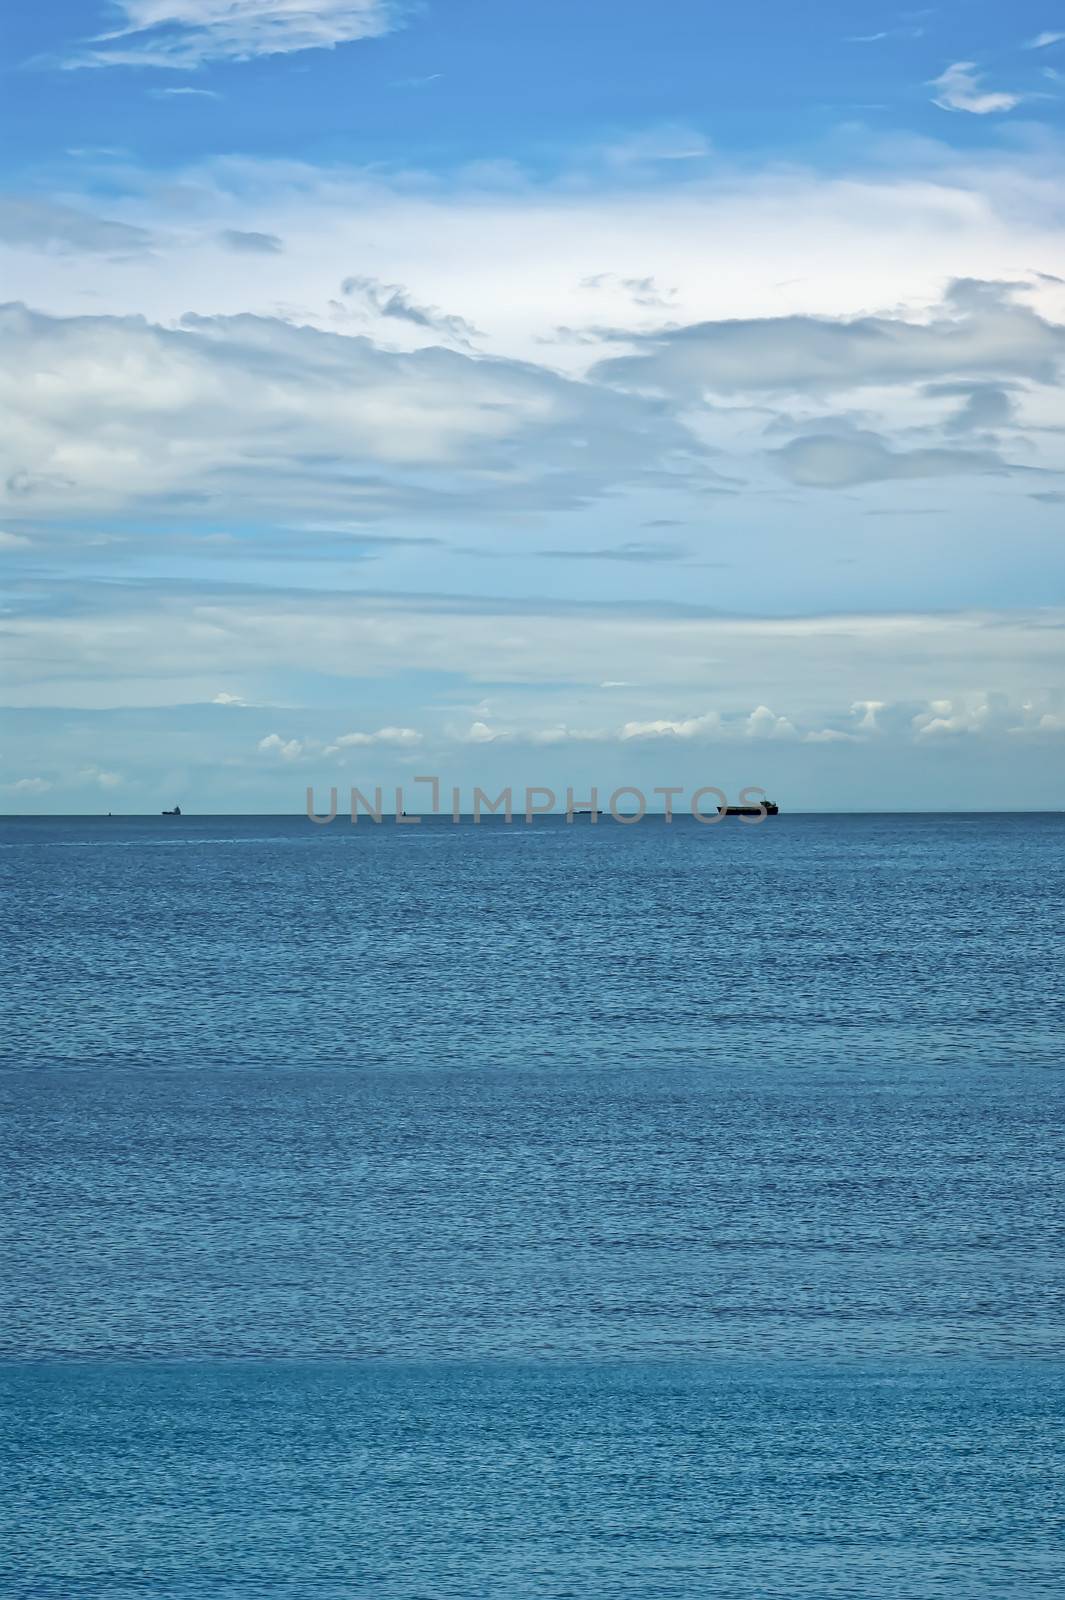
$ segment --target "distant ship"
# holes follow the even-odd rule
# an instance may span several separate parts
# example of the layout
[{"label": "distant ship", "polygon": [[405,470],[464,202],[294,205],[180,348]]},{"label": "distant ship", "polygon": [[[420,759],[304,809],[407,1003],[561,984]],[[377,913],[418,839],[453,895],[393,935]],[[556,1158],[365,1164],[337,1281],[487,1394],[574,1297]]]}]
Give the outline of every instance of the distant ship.
[{"label": "distant ship", "polygon": [[573,816],[581,816],[598,817],[604,814],[601,809],[588,807],[584,808],[577,808],[572,813]]},{"label": "distant ship", "polygon": [[164,816],[174,816],[179,817],[182,815],[180,807],[176,805],[175,807],[169,810],[164,809],[161,814]]},{"label": "distant ship", "polygon": [[[767,800],[760,805],[748,806],[728,806],[724,808],[724,814],[730,816],[759,816],[763,813],[768,816],[775,816],[779,814],[779,806],[775,803]],[[718,808],[720,816],[723,808]]]}]

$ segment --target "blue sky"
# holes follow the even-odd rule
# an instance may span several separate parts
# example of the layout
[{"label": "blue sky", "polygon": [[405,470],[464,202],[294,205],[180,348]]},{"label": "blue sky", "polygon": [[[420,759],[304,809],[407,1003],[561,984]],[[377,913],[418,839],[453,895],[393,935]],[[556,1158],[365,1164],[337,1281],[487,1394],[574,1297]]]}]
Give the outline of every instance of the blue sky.
[{"label": "blue sky", "polygon": [[1063,607],[1065,260],[1062,190],[1065,6],[959,3],[909,10],[882,5],[510,4],[497,0],[124,0],[124,4],[51,3],[4,19],[0,225],[3,444],[0,810],[293,810],[307,785],[394,783],[426,770],[458,783],[762,783],[793,808],[1059,805],[1065,771],[1065,611]]}]

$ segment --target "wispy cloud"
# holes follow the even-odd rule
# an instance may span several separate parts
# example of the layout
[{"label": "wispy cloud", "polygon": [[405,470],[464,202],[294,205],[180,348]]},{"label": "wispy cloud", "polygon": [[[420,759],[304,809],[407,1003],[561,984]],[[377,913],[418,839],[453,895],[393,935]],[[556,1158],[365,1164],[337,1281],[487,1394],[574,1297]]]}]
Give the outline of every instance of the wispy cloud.
[{"label": "wispy cloud", "polygon": [[238,253],[269,254],[280,253],[284,247],[281,239],[270,233],[225,229],[219,235],[219,241],[228,248]]},{"label": "wispy cloud", "polygon": [[1032,39],[1026,42],[1024,48],[1031,50],[1038,50],[1047,48],[1065,40],[1065,32],[1044,31]]},{"label": "wispy cloud", "polygon": [[53,786],[49,780],[37,776],[21,778],[5,786],[10,791],[19,795],[37,795],[49,792]]},{"label": "wispy cloud", "polygon": [[974,62],[958,62],[948,67],[931,85],[940,92],[934,97],[934,103],[944,109],[980,115],[1009,112],[1019,104],[1022,98],[1019,94],[999,91],[988,91],[981,86],[983,77]]},{"label": "wispy cloud", "polygon": [[413,301],[404,285],[384,282],[370,276],[355,275],[347,277],[341,286],[344,296],[361,298],[368,307],[382,317],[404,321],[417,327],[439,333],[466,347],[477,337],[481,337],[479,330],[462,317],[445,313],[432,306],[421,305]]},{"label": "wispy cloud", "polygon": [[149,249],[153,241],[151,233],[143,228],[88,213],[54,200],[0,196],[0,242],[24,248],[38,249],[56,253],[85,253],[111,255],[136,254]]},{"label": "wispy cloud", "polygon": [[663,289],[652,275],[637,277],[625,277],[608,272],[588,276],[580,281],[579,288],[587,290],[613,289],[625,293],[636,306],[659,309],[666,308],[676,300],[676,289]]},{"label": "wispy cloud", "polygon": [[400,727],[386,726],[371,733],[357,731],[338,736],[333,744],[340,749],[385,746],[400,748],[409,748],[422,742],[422,736],[419,731],[408,727]]},{"label": "wispy cloud", "polygon": [[563,559],[650,563],[679,561],[689,554],[685,547],[673,544],[659,544],[642,541],[630,541],[617,547],[544,549],[537,553],[544,557]]},{"label": "wispy cloud", "polygon": [[148,91],[152,98],[162,99],[182,97],[207,98],[214,100],[221,98],[217,91],[191,86],[170,86],[172,87],[154,88]]},{"label": "wispy cloud", "polygon": [[337,46],[362,39],[380,36],[402,25],[409,8],[408,0],[115,0],[122,17],[122,25],[94,39],[63,63],[68,67],[130,66],[187,69],[210,61],[237,60]]}]

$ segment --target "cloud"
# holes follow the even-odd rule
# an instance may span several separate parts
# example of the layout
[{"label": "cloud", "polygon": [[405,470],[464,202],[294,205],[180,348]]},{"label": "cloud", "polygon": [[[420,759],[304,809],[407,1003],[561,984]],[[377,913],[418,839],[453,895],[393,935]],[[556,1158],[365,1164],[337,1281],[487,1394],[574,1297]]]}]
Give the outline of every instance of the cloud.
[{"label": "cloud", "polygon": [[21,535],[16,534],[0,529],[0,549],[13,549],[29,547],[31,541]]},{"label": "cloud", "polygon": [[285,740],[275,732],[261,739],[257,748],[263,754],[276,754],[282,761],[291,762],[298,760],[304,751],[304,745],[301,741],[294,739]]},{"label": "cloud", "polygon": [[721,722],[719,713],[711,711],[702,715],[679,720],[661,719],[627,722],[620,730],[621,740],[674,739],[688,740],[720,732]]},{"label": "cloud", "polygon": [[983,697],[958,704],[948,698],[931,702],[929,708],[912,718],[912,724],[916,738],[923,740],[981,733],[987,728],[993,709],[988,700]]},{"label": "cloud", "polygon": [[754,739],[793,739],[798,737],[796,728],[787,717],[776,715],[768,706],[760,705],[748,717],[744,731],[747,737]]},{"label": "cloud", "polygon": [[224,229],[218,235],[220,242],[228,248],[238,253],[265,254],[279,254],[284,248],[282,240],[275,235],[261,232]]},{"label": "cloud", "polygon": [[851,707],[851,713],[855,716],[861,715],[860,720],[857,725],[860,732],[867,733],[875,733],[880,731],[877,719],[879,713],[885,709],[885,702],[872,700],[854,702]]},{"label": "cloud", "polygon": [[971,450],[936,448],[892,450],[875,434],[863,432],[850,435],[817,435],[796,439],[778,451],[771,452],[790,481],[801,486],[823,488],[841,488],[898,479],[928,478],[1009,471],[1009,466],[993,449]]},{"label": "cloud", "polygon": [[560,559],[589,560],[644,563],[671,562],[683,559],[690,553],[685,547],[671,544],[658,544],[641,541],[630,541],[620,546],[586,549],[561,548],[540,550],[537,554],[543,557]]},{"label": "cloud", "polygon": [[706,321],[644,335],[628,335],[634,354],[608,358],[594,365],[591,376],[601,382],[693,400],[710,395],[769,392],[805,395],[859,388],[972,376],[983,379],[995,374],[1055,382],[1065,350],[1065,329],[1015,300],[1016,285],[961,279],[953,282],[943,303],[923,321],[877,315],[837,319],[805,315]]},{"label": "cloud", "polygon": [[348,276],[341,285],[342,293],[350,297],[361,297],[372,310],[382,317],[401,320],[420,328],[439,333],[468,348],[473,339],[483,335],[462,317],[446,314],[434,307],[420,305],[412,301],[404,285],[386,283],[369,276]]},{"label": "cloud", "polygon": [[246,702],[242,697],[225,691],[222,691],[213,696],[211,703],[216,705],[237,706],[245,706]]},{"label": "cloud", "polygon": [[4,786],[9,790],[17,794],[28,795],[43,794],[49,792],[53,786],[50,781],[40,777],[24,777]]},{"label": "cloud", "polygon": [[422,742],[422,734],[413,728],[392,726],[379,729],[374,733],[352,732],[337,737],[333,743],[339,748],[378,746],[389,746],[401,748],[409,748]]},{"label": "cloud", "polygon": [[1039,50],[1055,45],[1065,39],[1065,33],[1061,32],[1045,31],[1025,43],[1024,49]]},{"label": "cloud", "polygon": [[176,97],[188,97],[217,99],[221,98],[217,91],[209,89],[190,86],[170,86],[172,87],[154,88],[148,91],[153,98],[162,99]]},{"label": "cloud", "polygon": [[981,75],[973,62],[958,62],[948,67],[931,85],[940,91],[933,102],[944,109],[981,115],[1009,112],[1019,104],[1022,98],[1019,94],[981,90]]},{"label": "cloud", "polygon": [[108,790],[121,786],[123,779],[122,775],[115,772],[103,770],[95,766],[91,766],[80,771],[77,776],[80,783],[87,784],[94,784],[103,789]]},{"label": "cloud", "polygon": [[1010,425],[1014,421],[1016,408],[1010,392],[1012,386],[1000,383],[944,383],[927,385],[923,391],[929,398],[957,398],[964,402],[944,424],[947,431],[954,433],[966,433]]},{"label": "cloud", "polygon": [[648,164],[680,162],[702,159],[710,154],[710,146],[700,131],[680,125],[668,124],[635,133],[606,147],[603,152],[608,163],[621,167]]},{"label": "cloud", "polygon": [[654,276],[626,277],[608,272],[602,272],[583,278],[578,287],[587,290],[613,290],[622,292],[638,307],[665,309],[675,302],[677,291],[673,289],[664,289],[659,286]]},{"label": "cloud", "polygon": [[0,243],[16,247],[65,254],[100,254],[109,256],[138,254],[147,251],[153,243],[153,236],[149,231],[140,227],[96,216],[55,201],[14,197],[0,197]]},{"label": "cloud", "polygon": [[727,718],[715,710],[684,719],[658,719],[628,722],[619,731],[621,741],[657,739],[688,741],[709,738],[789,739],[798,738],[797,729],[789,718],[776,715],[768,706],[760,705],[744,716]]},{"label": "cloud", "polygon": [[324,48],[382,35],[400,26],[410,8],[406,0],[115,0],[123,25],[89,42],[84,49],[64,62],[67,67],[134,66],[185,69],[220,60],[247,60],[261,56]]},{"label": "cloud", "polygon": [[683,424],[655,404],[581,383],[524,362],[479,359],[437,346],[404,353],[381,349],[366,337],[350,337],[255,315],[185,319],[178,328],[156,326],[138,317],[50,317],[11,305],[0,309],[0,485],[21,518],[86,516],[126,508],[156,514],[320,521],[336,519],[349,526],[411,516],[473,518],[585,504],[626,482],[694,465],[698,446]]}]

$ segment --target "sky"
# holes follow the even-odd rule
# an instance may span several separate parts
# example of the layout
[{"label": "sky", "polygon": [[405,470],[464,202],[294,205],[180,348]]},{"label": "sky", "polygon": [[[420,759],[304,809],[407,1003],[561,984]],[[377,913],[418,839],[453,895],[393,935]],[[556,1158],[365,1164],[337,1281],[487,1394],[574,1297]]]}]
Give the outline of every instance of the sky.
[{"label": "sky", "polygon": [[45,0],[0,22],[0,812],[297,812],[307,789],[412,786],[417,774],[462,787],[539,784],[601,800],[617,785],[762,786],[787,810],[1061,809],[1065,792],[1065,2],[960,0],[910,11],[872,0],[837,3],[587,0]]}]

